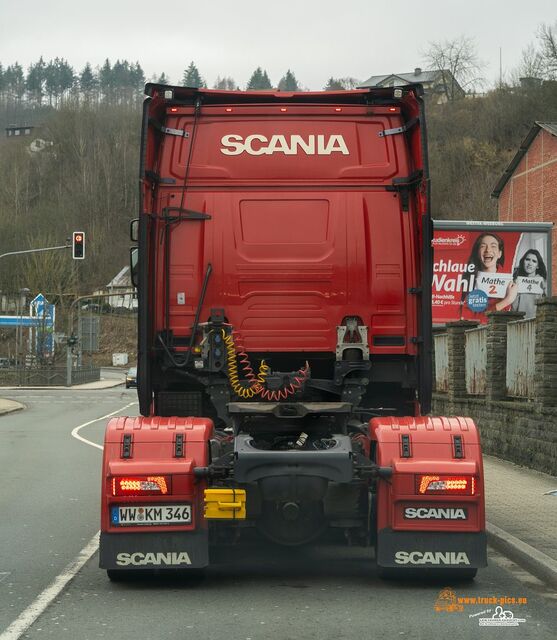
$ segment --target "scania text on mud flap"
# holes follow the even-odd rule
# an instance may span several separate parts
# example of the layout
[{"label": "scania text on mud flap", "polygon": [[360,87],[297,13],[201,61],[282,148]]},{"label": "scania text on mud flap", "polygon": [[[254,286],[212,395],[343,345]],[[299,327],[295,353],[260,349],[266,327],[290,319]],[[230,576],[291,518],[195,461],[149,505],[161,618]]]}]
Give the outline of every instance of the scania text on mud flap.
[{"label": "scania text on mud flap", "polygon": [[364,547],[374,546],[379,570],[399,574],[443,568],[457,577],[469,577],[486,564],[483,477],[479,439],[471,419],[425,417],[431,404],[431,227],[423,95],[420,85],[335,92],[230,92],[149,84],[146,88],[140,170],[141,192],[139,218],[132,225],[132,276],[138,292],[139,339],[137,384],[141,417],[111,419],[106,431],[102,485],[102,522],[100,564],[113,579],[127,572],[149,569],[195,570],[209,565],[211,546],[235,543],[251,530],[281,545],[301,545],[335,532],[331,539]]},{"label": "scania text on mud flap", "polygon": [[385,575],[395,572],[402,565],[435,568],[452,568],[454,576],[471,577],[477,568],[487,565],[485,526],[483,468],[479,438],[474,422],[468,418],[400,417],[373,418],[370,422],[371,439],[376,442],[377,462],[382,465],[388,464],[393,468],[390,483],[379,483],[377,490],[377,529],[376,558]]}]

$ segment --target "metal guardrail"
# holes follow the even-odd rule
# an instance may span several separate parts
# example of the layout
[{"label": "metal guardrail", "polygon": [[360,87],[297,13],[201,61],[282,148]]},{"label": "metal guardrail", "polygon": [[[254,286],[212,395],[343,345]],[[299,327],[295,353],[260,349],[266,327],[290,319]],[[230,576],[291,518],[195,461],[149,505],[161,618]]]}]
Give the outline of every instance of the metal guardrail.
[{"label": "metal guardrail", "polygon": [[468,394],[475,395],[482,395],[486,393],[486,381],[487,359],[486,344],[487,328],[484,326],[465,331],[465,366],[466,388]]},{"label": "metal guardrail", "polygon": [[444,392],[448,392],[449,383],[449,379],[448,375],[449,371],[448,366],[448,336],[446,333],[434,335],[434,347],[435,369],[435,387],[436,391]]},{"label": "metal guardrail", "polygon": [[535,350],[536,326],[535,319],[511,321],[507,326],[507,348],[506,381],[507,395],[511,397],[532,398],[534,394]]},{"label": "metal guardrail", "polygon": [[[54,367],[31,367],[29,368],[4,368],[0,369],[0,386],[66,386],[67,372],[66,368]],[[82,384],[100,380],[100,367],[82,367],[72,369],[72,384]]]}]

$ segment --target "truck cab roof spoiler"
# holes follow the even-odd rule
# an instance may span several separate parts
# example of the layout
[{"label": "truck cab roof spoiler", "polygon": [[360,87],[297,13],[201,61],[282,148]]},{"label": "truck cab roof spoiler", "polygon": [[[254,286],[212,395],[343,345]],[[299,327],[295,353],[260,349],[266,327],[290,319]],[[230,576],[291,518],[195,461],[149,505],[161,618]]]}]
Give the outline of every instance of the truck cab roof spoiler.
[{"label": "truck cab roof spoiler", "polygon": [[[182,103],[190,103],[200,96],[204,104],[227,104],[234,103],[251,104],[264,102],[269,103],[275,102],[280,103],[289,102],[315,104],[340,104],[401,103],[405,98],[393,98],[393,87],[378,87],[349,90],[335,91],[282,92],[273,90],[267,91],[228,91],[168,85],[153,83],[147,83],[143,93],[152,98],[161,98],[171,102]],[[424,94],[422,84],[410,84],[396,89],[402,89],[404,94],[413,93],[415,97],[420,97]]]}]

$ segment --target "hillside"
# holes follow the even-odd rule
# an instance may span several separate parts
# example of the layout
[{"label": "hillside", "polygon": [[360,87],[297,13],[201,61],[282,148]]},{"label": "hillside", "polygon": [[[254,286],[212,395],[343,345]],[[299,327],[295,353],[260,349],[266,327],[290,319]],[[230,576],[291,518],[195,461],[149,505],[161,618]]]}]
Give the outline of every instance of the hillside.
[{"label": "hillside", "polygon": [[[74,228],[87,232],[87,259],[81,264],[73,263],[67,251],[4,259],[0,275],[0,290],[14,292],[25,286],[32,291],[48,292],[51,300],[61,299],[62,294],[89,292],[105,284],[128,262],[128,221],[137,215],[138,205],[137,181],[140,134],[140,109],[138,101],[116,104],[67,100],[61,107],[19,108],[19,118],[36,125],[31,138],[40,138],[47,143],[41,151],[29,151],[29,138],[0,138],[0,252],[61,244]],[[534,120],[557,120],[557,82],[548,81],[528,89],[503,87],[480,97],[471,97],[443,105],[428,104],[428,127],[433,217],[453,219],[494,219],[497,204],[489,197],[493,187]],[[14,105],[0,104],[0,121],[5,123],[14,117]]]}]

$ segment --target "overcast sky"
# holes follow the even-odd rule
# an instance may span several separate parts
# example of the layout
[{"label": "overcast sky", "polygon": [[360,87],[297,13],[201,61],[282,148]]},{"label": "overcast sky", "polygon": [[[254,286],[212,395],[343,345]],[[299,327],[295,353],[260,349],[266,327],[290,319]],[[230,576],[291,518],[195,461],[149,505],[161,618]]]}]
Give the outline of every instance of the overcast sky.
[{"label": "overcast sky", "polygon": [[78,72],[88,60],[94,66],[101,65],[105,58],[139,61],[148,77],[165,71],[173,83],[180,83],[184,68],[193,60],[210,87],[217,76],[231,76],[243,88],[256,66],[264,67],[275,86],[288,68],[293,70],[299,82],[308,89],[321,89],[329,77],[351,76],[363,81],[372,75],[409,72],[417,66],[425,67],[423,53],[431,41],[450,39],[463,35],[473,38],[480,58],[487,64],[483,73],[490,84],[499,76],[499,50],[502,49],[503,73],[510,73],[519,62],[522,50],[533,41],[540,23],[556,24],[557,2],[553,0],[381,0],[204,0],[159,3],[145,0],[94,0],[86,5],[78,0],[0,0],[0,61],[4,67],[17,61],[25,67],[39,58],[65,57]]}]

